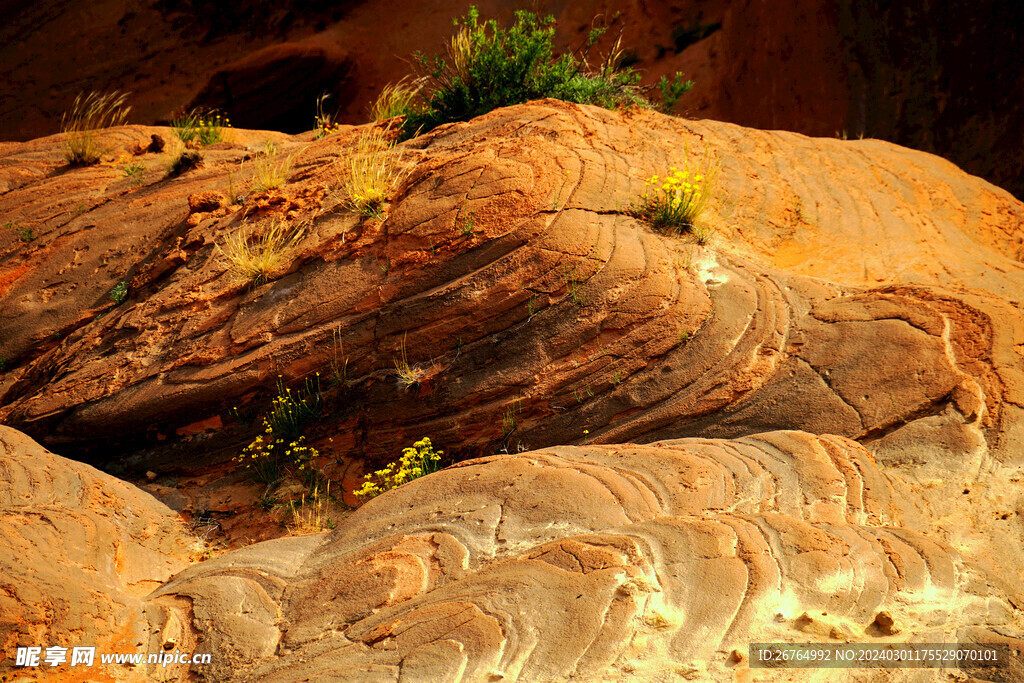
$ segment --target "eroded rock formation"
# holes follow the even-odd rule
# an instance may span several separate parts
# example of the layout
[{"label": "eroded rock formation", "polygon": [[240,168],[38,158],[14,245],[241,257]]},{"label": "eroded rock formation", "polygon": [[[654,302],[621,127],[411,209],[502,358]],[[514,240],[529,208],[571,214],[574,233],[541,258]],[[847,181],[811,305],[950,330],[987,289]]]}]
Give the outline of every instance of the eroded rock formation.
[{"label": "eroded rock formation", "polygon": [[[662,680],[666,675],[729,681],[750,641],[892,642],[895,637],[927,642],[991,642],[1019,628],[1020,588],[1005,575],[987,574],[936,534],[925,534],[931,510],[903,479],[878,470],[869,451],[849,439],[796,432],[770,432],[734,440],[684,439],[641,445],[566,447],[468,461],[402,487],[365,505],[335,532],[270,541],[206,561],[184,571],[148,595],[126,623],[155,652],[165,641],[185,650],[213,654],[213,665],[192,670],[214,679],[282,681],[354,677],[359,680],[558,680],[623,675],[630,680]],[[34,601],[24,590],[55,590],[22,559],[19,608]],[[40,456],[11,429],[2,433],[9,454]],[[124,502],[146,517],[157,504],[134,492]],[[43,544],[48,561],[73,562],[72,553],[57,544]],[[36,496],[17,513],[32,517],[46,504]],[[129,488],[107,477],[99,488],[105,492]],[[886,632],[880,632],[875,621],[881,611],[892,617]],[[19,477],[9,477],[6,486],[21,493],[27,489]],[[141,544],[138,535],[124,549],[132,556]],[[100,582],[92,588],[107,596],[116,590]],[[70,515],[89,505],[66,501]],[[55,630],[39,629],[31,635],[55,636]],[[163,543],[175,536],[164,528]]]},{"label": "eroded rock formation", "polygon": [[[338,195],[339,176],[365,128],[348,128],[326,138],[275,136],[294,171],[279,191],[251,192],[251,162],[267,134],[248,131],[205,151],[202,167],[167,181],[148,143],[161,129],[126,127],[104,133],[113,161],[123,150],[146,165],[143,187],[133,187],[116,164],[62,171],[58,137],[2,148],[6,214],[34,238],[0,233],[0,354],[11,360],[0,380],[0,419],[53,447],[100,462],[177,465],[239,449],[253,433],[235,410],[263,406],[274,385],[322,374],[326,409],[313,437],[325,454],[383,462],[424,434],[458,457],[479,456],[373,499],[331,533],[258,543],[180,571],[172,545],[189,543],[183,532],[164,529],[161,564],[131,625],[140,642],[178,644],[214,654],[214,664],[191,675],[281,681],[358,671],[365,680],[530,680],[677,675],[730,680],[749,641],[1012,640],[1021,635],[1021,455],[1024,451],[1024,230],[1024,204],[935,157],[877,141],[842,141],[541,101],[447,126],[395,148],[404,173],[382,219],[348,211]],[[708,243],[658,234],[630,214],[647,177],[708,154],[721,162]],[[302,235],[265,283],[248,284],[232,274],[224,254],[225,235],[285,220]],[[403,387],[394,368],[400,357],[421,370],[419,381]],[[5,486],[28,508],[38,504],[14,474]],[[169,516],[137,492],[130,505],[140,515]],[[145,540],[115,524],[107,533],[131,546]],[[97,588],[123,603],[125,589],[106,579]],[[38,452],[9,429],[10,451]],[[127,298],[116,306],[109,293],[125,281]],[[75,557],[42,545],[58,565]],[[195,424],[216,430],[197,438]]]},{"label": "eroded rock formation", "polygon": [[[207,168],[187,177],[134,190],[115,181],[100,208],[76,217],[69,207],[74,187],[109,177],[112,168],[51,176],[7,193],[27,209],[14,215],[40,234],[27,248],[8,233],[1,354],[19,361],[0,386],[0,419],[54,442],[102,443],[174,429],[228,410],[226,400],[339,363],[346,363],[345,392],[332,417],[367,455],[391,454],[424,433],[466,449],[576,442],[587,428],[596,440],[619,441],[690,435],[730,436],[780,427],[865,438],[952,404],[972,422],[997,429],[1003,410],[1017,410],[1020,267],[1020,203],[981,181],[958,175],[959,198],[949,190],[920,194],[927,183],[940,187],[954,169],[936,159],[876,142],[842,144],[643,114],[628,117],[551,102],[512,109],[443,130],[402,147],[409,170],[383,224],[338,208],[336,166],[357,130],[313,143],[285,142],[299,172],[283,190],[259,196],[245,206],[191,214],[183,198],[227,182],[228,162],[247,151],[241,144],[211,152]],[[682,160],[689,146],[723,155],[718,221],[723,249],[657,236],[627,213],[646,177]],[[253,288],[231,275],[221,249],[225,231],[241,230],[248,223],[285,217],[306,230],[288,265],[269,283]],[[843,188],[807,173],[822,160],[809,155],[813,145],[843,172]],[[393,375],[400,356],[425,370],[420,386],[404,390]],[[129,283],[129,301],[100,318],[95,314],[119,279]],[[897,242],[885,233],[907,224],[921,227]],[[977,235],[964,234],[964,221],[977,218]],[[512,410],[517,416],[512,433],[501,418]],[[922,199],[893,206],[893,194]],[[58,205],[31,200],[43,191]],[[868,181],[889,168],[886,184]],[[913,176],[897,165],[909,155]]]},{"label": "eroded rock formation", "polygon": [[[188,618],[165,623],[152,610],[157,603],[145,596],[190,564],[191,542],[177,514],[136,487],[80,463],[70,461],[49,452],[15,430],[0,425],[0,646],[3,652],[0,667],[9,676],[16,647],[89,645],[103,652],[120,652],[149,649],[156,652],[162,644],[154,641],[153,623],[163,623],[172,639],[192,629]],[[188,605],[178,605],[183,614],[188,615]]]}]

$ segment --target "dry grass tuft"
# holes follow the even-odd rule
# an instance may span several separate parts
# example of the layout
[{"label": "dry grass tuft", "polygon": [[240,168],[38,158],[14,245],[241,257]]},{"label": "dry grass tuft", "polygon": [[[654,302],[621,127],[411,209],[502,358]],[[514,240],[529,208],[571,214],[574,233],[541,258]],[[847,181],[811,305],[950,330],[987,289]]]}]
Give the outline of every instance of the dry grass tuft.
[{"label": "dry grass tuft", "polygon": [[86,95],[80,94],[76,97],[71,110],[62,116],[61,131],[67,135],[65,142],[65,157],[72,166],[86,166],[98,163],[106,149],[101,146],[96,131],[105,128],[123,124],[131,108],[124,105],[129,92],[122,94],[117,91],[101,94],[94,91]]},{"label": "dry grass tuft", "polygon": [[252,189],[256,192],[261,192],[282,187],[287,181],[292,162],[290,157],[279,159],[279,153],[275,145],[271,142],[267,142],[262,152],[258,153],[254,161],[255,172]]},{"label": "dry grass tuft", "polygon": [[472,79],[471,68],[474,57],[474,47],[472,35],[469,27],[463,26],[451,38],[446,48],[447,56],[443,67],[431,75],[444,88],[455,88],[459,84],[469,83]]},{"label": "dry grass tuft", "polygon": [[469,81],[471,77],[470,68],[472,64],[474,47],[469,27],[464,26],[451,37],[448,49],[448,54],[452,72],[455,78],[464,83]]},{"label": "dry grass tuft", "polygon": [[371,107],[371,121],[381,121],[402,115],[408,112],[414,100],[421,90],[422,81],[409,81],[407,76],[396,83],[385,86]]},{"label": "dry grass tuft", "polygon": [[396,371],[399,383],[403,388],[407,388],[418,385],[426,375],[426,371],[417,365],[411,365],[408,363],[406,350],[406,341],[404,337],[400,347],[400,358],[395,358],[395,363]]},{"label": "dry grass tuft", "polygon": [[392,148],[387,131],[376,129],[360,137],[356,144],[355,151],[343,176],[343,185],[344,203],[350,208],[364,215],[378,218],[382,217],[384,203],[399,177],[397,169],[397,156]]},{"label": "dry grass tuft", "polygon": [[297,504],[293,500],[289,505],[292,516],[292,522],[288,527],[290,533],[300,535],[318,533],[335,527],[335,523],[329,515],[331,511],[330,482],[328,481],[324,491],[320,491],[319,485],[313,487],[308,498],[304,493]]},{"label": "dry grass tuft", "polygon": [[175,177],[181,175],[202,165],[202,156],[198,151],[189,149],[176,138],[172,138],[166,149],[168,156],[167,173],[168,177]]},{"label": "dry grass tuft", "polygon": [[256,283],[269,280],[273,274],[286,265],[289,260],[288,252],[297,244],[303,233],[302,229],[296,229],[282,220],[274,220],[261,232],[240,230],[228,236],[220,249],[229,262],[231,272],[241,279]]}]

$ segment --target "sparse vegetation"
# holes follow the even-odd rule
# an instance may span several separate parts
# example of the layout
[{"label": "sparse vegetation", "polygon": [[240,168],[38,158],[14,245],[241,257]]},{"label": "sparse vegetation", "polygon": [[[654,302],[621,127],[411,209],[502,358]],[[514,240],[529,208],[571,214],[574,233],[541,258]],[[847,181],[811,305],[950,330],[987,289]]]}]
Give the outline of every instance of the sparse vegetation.
[{"label": "sparse vegetation", "polygon": [[699,228],[697,222],[706,208],[716,186],[718,167],[711,159],[708,152],[698,167],[691,169],[688,164],[685,168],[670,167],[667,175],[663,177],[655,175],[645,180],[645,191],[632,208],[632,214],[650,223],[655,230],[671,234],[694,233],[699,243],[704,244],[712,233],[705,228]]},{"label": "sparse vegetation", "polygon": [[381,121],[405,114],[411,109],[412,105],[422,86],[422,81],[411,82],[409,78],[405,77],[396,83],[385,86],[372,105],[370,114],[373,121]]},{"label": "sparse vegetation", "polygon": [[708,245],[715,234],[714,228],[698,225],[693,228],[694,240],[701,246]]},{"label": "sparse vegetation", "polygon": [[314,127],[314,139],[318,140],[336,133],[340,130],[341,124],[336,122],[333,115],[326,113],[324,106],[325,100],[329,99],[330,95],[323,92],[317,100]]},{"label": "sparse vegetation", "polygon": [[583,289],[584,282],[578,279],[576,275],[577,266],[574,265],[571,269],[566,268],[564,275],[565,284],[569,298],[576,304],[582,307],[587,303]]},{"label": "sparse vegetation", "polygon": [[295,246],[303,233],[303,229],[296,229],[283,220],[275,220],[264,225],[262,231],[240,229],[226,237],[223,246],[219,248],[229,262],[231,272],[239,278],[258,284],[267,280],[278,270],[287,263],[289,250]]},{"label": "sparse vegetation", "polygon": [[[621,34],[597,68],[590,68],[588,53],[606,32],[607,26],[598,26],[590,32],[579,57],[571,53],[554,56],[552,41],[555,29],[553,17],[539,18],[531,12],[517,11],[514,25],[506,30],[493,20],[480,23],[477,8],[471,7],[466,17],[455,23],[460,27],[450,42],[445,57],[435,56],[432,60],[418,54],[415,58],[430,85],[421,105],[416,107],[411,96],[405,106],[406,117],[403,123],[403,137],[408,138],[452,121],[465,121],[498,108],[547,97],[584,104],[594,104],[608,108],[647,104],[638,73],[623,63],[626,54],[621,45]],[[672,79],[663,79],[661,89],[665,104],[670,105],[692,86],[692,82],[682,80],[680,73]]]},{"label": "sparse vegetation", "polygon": [[593,397],[594,395],[592,388],[588,385],[585,389],[573,388],[573,395],[577,402],[577,403],[582,404],[586,400]]},{"label": "sparse vegetation", "polygon": [[347,379],[348,357],[342,357],[343,349],[343,344],[341,338],[341,326],[332,329],[332,354],[330,379],[335,386],[342,386]]},{"label": "sparse vegetation", "polygon": [[17,233],[20,241],[25,243],[33,241],[36,237],[34,231],[10,220],[8,220],[4,226],[5,229],[10,229]]},{"label": "sparse vegetation", "polygon": [[328,480],[322,493],[319,484],[314,485],[310,490],[308,498],[304,493],[299,502],[291,501],[289,506],[293,522],[287,527],[292,534],[302,535],[316,533],[335,528],[335,523],[330,516],[331,499],[330,494],[330,483]]},{"label": "sparse vegetation", "polygon": [[685,252],[680,251],[675,253],[674,260],[674,264],[677,269],[682,270],[690,270],[693,265],[693,256],[691,248],[687,246]]},{"label": "sparse vegetation", "polygon": [[399,383],[403,388],[408,388],[419,384],[426,374],[424,370],[417,365],[410,365],[407,359],[405,339],[404,337],[400,349],[400,358],[395,358],[395,363],[396,371]]},{"label": "sparse vegetation", "polygon": [[97,131],[106,128],[123,124],[131,108],[124,105],[129,93],[122,94],[117,91],[111,93],[101,94],[94,91],[87,95],[79,94],[76,98],[71,109],[62,116],[61,131],[66,134],[65,143],[65,157],[71,166],[87,166],[97,164],[106,150],[100,143]]},{"label": "sparse vegetation", "polygon": [[474,231],[475,221],[475,215],[471,212],[459,227],[461,233],[465,236],[472,236]]},{"label": "sparse vegetation", "polygon": [[343,187],[344,201],[348,207],[364,216],[382,218],[384,203],[398,179],[396,156],[390,145],[386,131],[377,129],[360,136],[344,177]]},{"label": "sparse vegetation", "polygon": [[168,178],[176,177],[197,168],[202,165],[202,156],[198,151],[188,149],[179,142],[171,152],[170,163],[168,167]]},{"label": "sparse vegetation", "polygon": [[[197,539],[193,544],[189,554],[189,560],[193,563],[197,563],[206,561],[222,554],[228,549],[221,544],[211,544],[204,538],[202,539]],[[172,680],[166,677],[161,680]]]},{"label": "sparse vegetation", "polygon": [[256,193],[279,188],[287,182],[289,172],[291,168],[291,158],[279,159],[277,147],[272,142],[268,141],[261,152],[257,153],[254,163],[255,171],[252,188]]},{"label": "sparse vegetation", "polygon": [[692,88],[694,84],[692,80],[683,80],[683,75],[677,72],[670,81],[667,76],[662,75],[657,84],[662,100],[662,102],[659,108],[663,111],[667,112],[671,110],[682,96]]},{"label": "sparse vegetation", "polygon": [[804,212],[802,198],[797,197],[794,203],[794,214],[798,222],[807,222],[806,216]]},{"label": "sparse vegetation", "polygon": [[122,171],[124,177],[128,178],[132,185],[137,186],[142,184],[142,173],[144,170],[144,166],[140,163],[133,163],[123,166]]},{"label": "sparse vegetation", "polygon": [[124,281],[119,281],[109,293],[109,297],[114,303],[117,306],[124,302],[127,297],[128,291],[128,284]]},{"label": "sparse vegetation", "polygon": [[443,455],[443,451],[435,451],[429,437],[424,437],[412,446],[404,449],[400,461],[389,463],[386,467],[365,476],[366,481],[360,488],[354,492],[357,497],[364,497],[371,498],[413,480],[437,471],[439,461]]},{"label": "sparse vegetation", "polygon": [[138,186],[142,184],[143,180],[142,175],[145,169],[144,165],[140,162],[134,160],[126,154],[122,154],[118,161],[121,166],[122,174],[134,186]]},{"label": "sparse vegetation", "polygon": [[179,140],[186,145],[191,142],[201,146],[206,146],[223,141],[226,136],[226,130],[231,127],[230,119],[214,111],[204,113],[200,110],[193,110],[189,112],[183,113],[171,120],[171,126]]},{"label": "sparse vegetation", "polygon": [[278,394],[273,400],[270,412],[261,416],[262,433],[246,446],[235,461],[247,468],[254,479],[269,485],[278,481],[287,473],[301,475],[304,470],[315,467],[314,461],[319,457],[318,451],[305,443],[304,431],[309,423],[319,418],[322,410],[322,401],[318,374],[315,380],[307,380],[302,388],[294,391],[285,387],[279,377],[277,386]]},{"label": "sparse vegetation", "polygon": [[571,281],[568,292],[571,300],[579,306],[583,307],[586,303],[585,295],[582,290],[582,283],[575,281]]},{"label": "sparse vegetation", "polygon": [[521,420],[522,412],[522,406],[523,402],[522,398],[516,398],[505,410],[502,417],[502,424],[503,434],[506,438],[517,428]]}]

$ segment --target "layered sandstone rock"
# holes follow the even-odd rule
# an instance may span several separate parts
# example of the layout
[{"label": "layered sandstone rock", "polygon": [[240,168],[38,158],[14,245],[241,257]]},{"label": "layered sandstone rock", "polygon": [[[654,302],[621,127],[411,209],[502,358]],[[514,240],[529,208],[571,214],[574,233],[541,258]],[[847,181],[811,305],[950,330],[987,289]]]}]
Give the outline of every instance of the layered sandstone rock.
[{"label": "layered sandstone rock", "polygon": [[[152,622],[163,622],[172,639],[192,631],[188,605],[171,598],[155,601],[145,597],[188,565],[196,539],[190,537],[175,513],[147,493],[86,465],[60,458],[11,428],[0,426],[0,650],[0,669],[10,676],[16,647],[96,647],[98,652],[159,651],[164,641],[155,642]],[[98,668],[116,680],[144,680],[144,676],[123,665]],[[159,603],[177,602],[178,615],[168,621],[156,611]],[[67,667],[59,675],[68,675]]]},{"label": "layered sandstone rock", "polygon": [[[467,454],[578,441],[586,428],[596,440],[612,442],[689,435],[731,436],[782,427],[861,438],[881,436],[911,419],[938,415],[950,404],[973,425],[999,431],[1002,413],[1020,410],[1021,205],[1005,193],[932,157],[873,141],[843,143],[638,113],[622,115],[550,101],[504,110],[399,146],[407,171],[383,224],[339,207],[336,159],[345,164],[357,129],[322,140],[281,143],[298,170],[286,187],[208,213],[190,209],[185,198],[226,186],[233,162],[253,153],[254,144],[226,144],[208,153],[204,169],[134,191],[108,167],[49,176],[6,193],[17,219],[40,236],[25,246],[6,233],[1,354],[16,361],[0,385],[0,419],[55,443],[97,448],[152,441],[214,414],[228,423],[228,410],[260,390],[344,364],[347,375],[327,418],[347,434],[344,446],[373,457],[391,454],[424,433]],[[709,151],[722,159],[712,247],[657,235],[627,212],[644,187],[640,179],[685,161]],[[281,218],[303,230],[303,238],[271,281],[252,288],[231,274],[222,250],[226,234]],[[423,371],[419,385],[405,389],[395,378],[395,361],[403,357]],[[34,160],[31,145],[8,152],[10,160],[41,174],[54,161]],[[106,187],[99,207],[75,217],[72,203]],[[128,300],[105,315],[112,287],[128,282]],[[829,164],[839,170],[834,178],[818,172]],[[245,165],[231,184],[246,184]],[[128,141],[149,132],[126,129]]]},{"label": "layered sandstone rock", "polygon": [[[179,575],[155,595],[187,595],[208,614],[226,613],[230,604],[265,605],[241,622],[214,619],[199,626],[205,641],[238,654],[222,671],[245,671],[243,679],[280,681],[350,675],[367,680],[605,680],[621,675],[627,680],[659,680],[676,676],[732,681],[730,653],[752,641],[815,640],[885,642],[871,626],[880,611],[892,613],[902,635],[921,641],[971,640],[972,629],[1016,629],[1018,589],[979,571],[946,543],[915,531],[921,501],[877,469],[869,452],[848,439],[795,432],[772,432],[730,441],[691,439],[632,446],[566,447],[470,461],[405,486],[364,505],[344,526],[317,541],[293,539],[221,557]],[[231,576],[230,590],[211,592],[207,587]],[[246,636],[258,630],[258,643]]]},{"label": "layered sandstone rock", "polygon": [[[874,141],[841,141],[540,101],[444,127],[395,148],[403,173],[383,218],[362,217],[344,207],[339,178],[365,128],[349,128],[326,138],[275,136],[294,169],[281,190],[252,192],[252,163],[267,134],[247,130],[205,152],[201,168],[164,180],[158,155],[144,150],[158,129],[127,127],[104,132],[110,159],[96,168],[60,171],[60,137],[3,147],[1,204],[35,239],[0,233],[0,354],[10,359],[0,381],[0,420],[66,452],[103,462],[187,469],[239,450],[254,430],[238,414],[263,409],[275,386],[321,375],[325,409],[311,436],[327,456],[382,462],[425,434],[456,459],[479,456],[374,499],[329,534],[270,540],[179,571],[175,551],[109,525],[103,534],[166,559],[147,575],[144,616],[113,577],[80,579],[121,607],[136,642],[180,644],[215,655],[212,666],[192,673],[249,680],[325,679],[355,670],[365,680],[538,680],[681,677],[731,679],[748,642],[760,640],[1013,641],[1021,635],[1021,455],[1024,450],[1023,204],[933,156]],[[655,234],[629,211],[649,176],[707,155],[722,164],[704,242]],[[224,254],[226,235],[283,221],[302,235],[265,282],[250,284],[233,275]],[[43,543],[24,566],[77,564],[78,556]],[[121,150],[145,164],[144,186],[134,188],[117,165]],[[143,518],[168,518],[138,491],[129,504]],[[11,476],[7,495],[37,506],[22,478]],[[397,358],[419,368],[419,380],[406,387],[395,368]],[[74,517],[93,504],[73,498],[61,503]],[[51,466],[83,477],[86,467],[60,460]],[[163,544],[185,543],[170,526],[158,534]],[[53,628],[76,628],[83,617],[71,612]],[[123,280],[127,299],[117,306],[108,293]],[[26,615],[38,603],[30,596],[17,599]]]},{"label": "layered sandstone rock", "polygon": [[[789,431],[728,440],[684,439],[641,445],[565,447],[467,461],[371,500],[334,532],[264,542],[187,568],[143,598],[85,568],[62,590],[46,579],[45,567],[82,566],[77,546],[38,536],[67,519],[64,542],[80,533],[76,518],[98,519],[93,500],[65,496],[58,510],[26,478],[13,473],[4,483],[4,494],[25,501],[13,510],[22,532],[3,536],[10,546],[32,534],[36,549],[6,567],[20,581],[6,616],[47,604],[31,590],[68,599],[47,625],[24,631],[28,617],[7,620],[8,640],[76,638],[108,647],[158,651],[161,645],[212,656],[212,665],[191,667],[191,674],[221,680],[461,680],[670,679],[733,680],[749,642],[989,642],[1019,633],[1020,582],[982,569],[943,539],[960,525],[936,519],[933,509],[899,477],[879,471],[870,452],[850,439]],[[124,513],[102,515],[89,546],[92,566],[139,561],[133,581],[165,579],[182,536],[157,502],[111,478],[93,475],[96,494],[118,498]],[[10,429],[3,432],[7,469],[15,458],[82,476],[88,469],[42,452]],[[89,619],[99,597],[115,602],[111,623]],[[111,672],[118,679],[162,674],[159,665]],[[126,519],[142,519],[155,534],[126,533]],[[765,680],[786,680],[784,672],[765,673]],[[940,533],[920,533],[937,520]],[[108,549],[110,535],[121,545]],[[183,666],[171,671],[189,678]]]}]

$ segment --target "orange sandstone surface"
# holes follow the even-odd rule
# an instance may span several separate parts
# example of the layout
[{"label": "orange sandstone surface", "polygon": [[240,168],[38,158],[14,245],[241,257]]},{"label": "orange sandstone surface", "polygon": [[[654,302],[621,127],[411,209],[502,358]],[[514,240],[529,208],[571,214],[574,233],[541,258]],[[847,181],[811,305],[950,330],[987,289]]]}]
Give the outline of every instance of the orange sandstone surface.
[{"label": "orange sandstone surface", "polygon": [[[1024,206],[1006,192],[934,156],[875,140],[821,139],[638,111],[613,112],[544,99],[447,126],[394,147],[401,175],[381,217],[366,217],[345,208],[340,179],[366,127],[346,127],[324,139],[244,130],[203,151],[201,167],[167,179],[165,157],[146,148],[165,128],[128,126],[102,132],[107,158],[90,169],[67,169],[58,136],[0,146],[0,208],[18,229],[0,230],[0,503],[5,521],[0,628],[7,670],[14,645],[122,638],[141,648],[211,652],[213,664],[173,670],[183,680],[541,680],[788,680],[789,672],[749,672],[745,646],[756,641],[1020,643],[1022,468],[1024,455]],[[255,435],[279,381],[294,387],[318,374],[325,407],[308,435],[347,502],[361,472],[396,458],[402,448],[428,435],[454,465],[338,514],[334,530],[275,538],[259,508],[260,492],[231,461]],[[702,239],[661,235],[631,214],[647,178],[707,155],[721,165]],[[230,271],[226,237],[277,221],[301,235],[263,282],[245,282]],[[287,184],[273,191],[252,190],[254,160],[268,138],[292,162]],[[203,532],[216,522],[228,552],[210,552]],[[144,165],[138,186],[121,172],[121,154]],[[109,667],[113,680],[141,679],[160,671]],[[54,609],[58,567],[74,600]],[[401,358],[420,371],[418,382],[402,382],[395,365]],[[133,478],[144,491],[82,463],[80,459]],[[117,305],[109,293],[123,281],[127,297]]]}]

